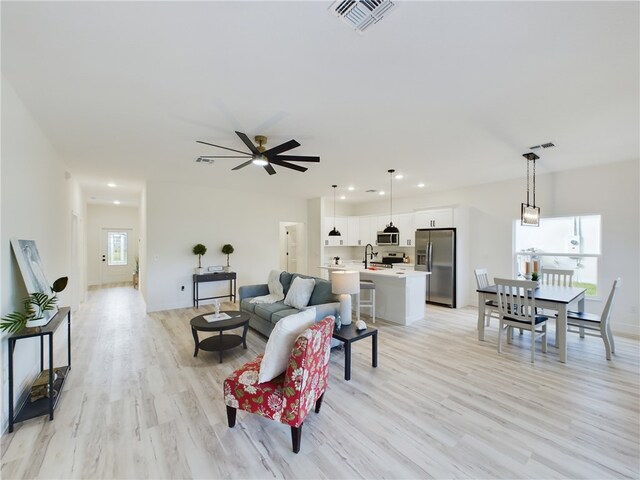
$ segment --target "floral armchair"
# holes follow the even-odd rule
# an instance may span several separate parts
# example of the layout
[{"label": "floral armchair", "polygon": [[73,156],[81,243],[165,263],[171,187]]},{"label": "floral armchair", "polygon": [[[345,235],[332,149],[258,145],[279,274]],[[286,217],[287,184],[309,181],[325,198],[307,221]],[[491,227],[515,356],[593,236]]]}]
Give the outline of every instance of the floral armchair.
[{"label": "floral armchair", "polygon": [[297,338],[290,356],[287,371],[270,381],[259,384],[258,379],[262,355],[244,365],[228,377],[224,382],[224,395],[229,427],[235,427],[237,408],[253,413],[290,425],[294,452],[298,454],[300,447],[302,423],[315,403],[315,412],[319,413],[327,383],[331,340],[334,322],[330,316],[302,332]]}]

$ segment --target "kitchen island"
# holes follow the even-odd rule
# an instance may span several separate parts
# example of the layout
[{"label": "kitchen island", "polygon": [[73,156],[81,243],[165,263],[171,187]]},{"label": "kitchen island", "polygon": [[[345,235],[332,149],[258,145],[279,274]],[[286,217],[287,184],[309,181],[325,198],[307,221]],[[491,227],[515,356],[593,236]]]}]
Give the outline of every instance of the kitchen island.
[{"label": "kitchen island", "polygon": [[[424,318],[426,295],[426,277],[430,272],[416,271],[411,269],[393,268],[366,269],[359,265],[332,265],[320,267],[329,271],[336,270],[347,270],[358,271],[361,279],[375,282],[376,298],[376,318],[403,325],[407,325]],[[353,303],[355,308],[357,305],[358,299],[356,298]]]}]

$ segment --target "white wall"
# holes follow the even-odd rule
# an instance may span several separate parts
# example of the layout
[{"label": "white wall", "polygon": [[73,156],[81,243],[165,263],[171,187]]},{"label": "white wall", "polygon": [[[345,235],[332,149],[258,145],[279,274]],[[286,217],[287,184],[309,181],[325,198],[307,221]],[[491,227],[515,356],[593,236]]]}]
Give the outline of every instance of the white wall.
[{"label": "white wall", "polygon": [[[633,160],[537,176],[536,200],[543,217],[597,214],[602,215],[602,254],[599,266],[599,282],[605,295],[617,276],[622,277],[624,283],[616,302],[612,327],[615,332],[636,336],[640,335],[638,308],[640,288],[639,274],[640,260],[640,211],[639,160]],[[487,267],[491,276],[512,276],[513,221],[519,218],[520,203],[525,200],[526,190],[524,181],[508,181],[394,199],[394,212],[405,212],[447,206],[467,207],[469,212],[468,291],[467,304],[477,304],[472,268]],[[386,211],[389,202],[382,201],[356,205],[352,213],[357,215],[374,214]],[[587,301],[587,310],[599,314],[603,306],[602,301]]]},{"label": "white wall", "polygon": [[[226,265],[226,256],[220,252],[225,243],[231,243],[236,251],[230,257],[231,270],[238,274],[238,286],[266,282],[269,271],[279,267],[279,222],[296,222],[307,223],[306,203],[291,199],[278,192],[268,196],[259,194],[243,193],[217,188],[198,187],[189,185],[148,182],[146,192],[147,228],[147,255],[146,270],[148,311],[187,307],[192,305],[192,276],[197,265],[197,257],[192,254],[192,247],[199,242],[209,249],[202,259],[203,267],[214,265]],[[222,294],[229,290],[226,282],[216,282],[202,286]]]},{"label": "white wall", "polygon": [[130,232],[128,259],[128,265],[122,268],[122,278],[113,279],[110,281],[132,281],[132,274],[135,269],[135,259],[138,255],[139,237],[139,224],[140,218],[138,208],[113,205],[87,205],[87,259],[88,285],[101,285],[102,255],[107,253],[101,247],[106,246],[102,237],[104,233],[103,229],[126,229]]},{"label": "white wall", "polygon": [[[3,76],[2,80],[1,159],[1,205],[0,248],[2,261],[0,265],[1,291],[0,299],[2,316],[16,310],[22,310],[21,301],[27,294],[19,269],[11,251],[10,238],[35,239],[48,280],[52,283],[56,278],[70,274],[71,256],[70,238],[72,211],[82,218],[83,207],[79,201],[81,197],[79,187],[73,178],[65,172],[65,167],[46,137],[16,94],[10,83]],[[14,390],[16,399],[25,391],[39,370],[39,342],[35,339],[20,340],[14,355]],[[2,386],[0,412],[3,431],[8,423],[7,391],[6,333],[2,333],[0,348]],[[69,288],[59,295],[61,305],[69,305]],[[65,336],[61,334],[55,337],[56,346]],[[74,278],[69,284],[82,288]]]}]

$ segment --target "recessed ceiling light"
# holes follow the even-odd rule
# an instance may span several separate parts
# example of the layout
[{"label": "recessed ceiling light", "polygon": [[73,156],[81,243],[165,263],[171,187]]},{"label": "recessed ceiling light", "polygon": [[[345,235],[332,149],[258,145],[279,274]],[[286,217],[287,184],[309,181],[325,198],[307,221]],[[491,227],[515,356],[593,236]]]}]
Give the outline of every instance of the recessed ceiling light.
[{"label": "recessed ceiling light", "polygon": [[420,183],[416,185],[420,188],[422,188],[426,185],[424,183]]},{"label": "recessed ceiling light", "polygon": [[107,184],[107,186],[113,188],[117,186],[115,183],[111,182]]},{"label": "recessed ceiling light", "polygon": [[384,191],[380,191],[379,194],[379,195],[383,195],[386,193]]},{"label": "recessed ceiling light", "polygon": [[398,174],[393,178],[398,179],[402,179],[403,177],[403,175],[402,174]]},{"label": "recessed ceiling light", "polygon": [[117,205],[121,204],[119,203],[121,202],[117,200],[116,199],[113,203]]},{"label": "recessed ceiling light", "polygon": [[346,198],[346,196],[345,195],[341,195],[340,198],[341,200],[345,200]]},{"label": "recessed ceiling light", "polygon": [[353,186],[349,186],[348,189],[350,191],[354,191],[354,187]]}]

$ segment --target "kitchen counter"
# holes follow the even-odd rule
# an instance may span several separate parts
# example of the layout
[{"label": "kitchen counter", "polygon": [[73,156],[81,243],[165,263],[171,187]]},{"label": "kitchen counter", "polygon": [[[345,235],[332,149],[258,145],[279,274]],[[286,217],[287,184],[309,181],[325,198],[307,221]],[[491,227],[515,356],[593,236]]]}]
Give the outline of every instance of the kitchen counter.
[{"label": "kitchen counter", "polygon": [[[391,269],[384,268],[370,269],[375,267],[364,269],[364,265],[330,265],[319,267],[328,271],[337,270],[345,270],[358,271],[362,280],[369,280],[375,282],[376,292],[376,317],[395,323],[405,325],[424,318],[426,295],[426,276],[431,272],[415,271],[411,266],[404,269],[395,266]],[[358,302],[357,297],[352,304],[356,306]]]}]

